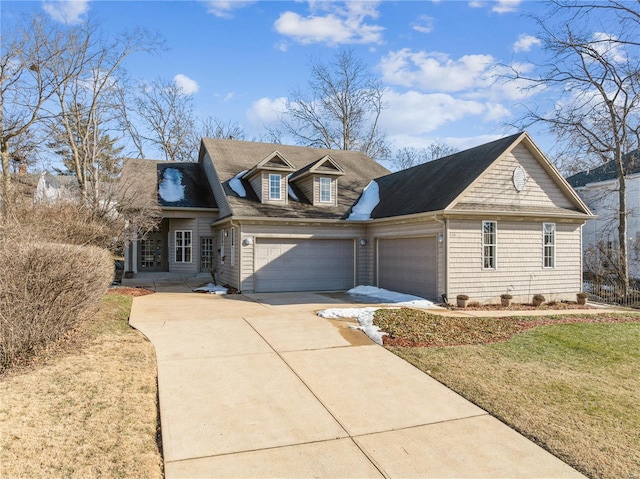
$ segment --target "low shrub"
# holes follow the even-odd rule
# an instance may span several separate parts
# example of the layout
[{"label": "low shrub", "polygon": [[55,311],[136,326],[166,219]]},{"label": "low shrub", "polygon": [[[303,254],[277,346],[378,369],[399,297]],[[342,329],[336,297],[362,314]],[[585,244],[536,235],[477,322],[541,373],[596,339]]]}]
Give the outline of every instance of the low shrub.
[{"label": "low shrub", "polygon": [[76,324],[102,297],[113,278],[113,263],[109,252],[99,247],[49,243],[2,241],[0,245],[0,338],[0,371],[4,370],[17,360],[27,358],[49,342],[58,339]]}]

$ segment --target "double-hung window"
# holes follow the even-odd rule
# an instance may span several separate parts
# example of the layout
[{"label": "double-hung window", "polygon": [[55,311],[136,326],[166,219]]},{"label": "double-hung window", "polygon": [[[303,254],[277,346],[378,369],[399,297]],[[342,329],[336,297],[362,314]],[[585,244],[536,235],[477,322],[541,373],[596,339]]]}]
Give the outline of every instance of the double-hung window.
[{"label": "double-hung window", "polygon": [[331,178],[321,177],[319,181],[320,191],[320,202],[325,203],[329,203],[332,201],[331,194]]},{"label": "double-hung window", "polygon": [[497,269],[497,223],[494,221],[483,221],[482,226],[482,239],[483,261],[483,269]]},{"label": "double-hung window", "polygon": [[190,263],[191,261],[192,237],[192,232],[189,230],[175,230],[175,262]]},{"label": "double-hung window", "polygon": [[269,174],[269,200],[281,200],[281,175],[277,174]]},{"label": "double-hung window", "polygon": [[555,223],[543,223],[543,264],[544,268],[555,268],[555,245],[556,227]]}]

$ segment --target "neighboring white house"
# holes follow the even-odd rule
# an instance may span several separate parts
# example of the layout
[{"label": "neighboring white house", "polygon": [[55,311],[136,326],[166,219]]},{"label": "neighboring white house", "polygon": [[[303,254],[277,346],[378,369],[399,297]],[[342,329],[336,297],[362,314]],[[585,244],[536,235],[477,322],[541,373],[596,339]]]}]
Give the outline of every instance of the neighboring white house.
[{"label": "neighboring white house", "polygon": [[[613,162],[609,162],[596,168],[578,173],[566,179],[581,196],[590,209],[598,218],[587,221],[583,229],[583,249],[585,253],[599,244],[618,250],[618,207],[619,203],[617,174]],[[626,194],[628,215],[627,230],[627,241],[630,277],[640,280],[640,155],[636,152],[627,157]]]}]

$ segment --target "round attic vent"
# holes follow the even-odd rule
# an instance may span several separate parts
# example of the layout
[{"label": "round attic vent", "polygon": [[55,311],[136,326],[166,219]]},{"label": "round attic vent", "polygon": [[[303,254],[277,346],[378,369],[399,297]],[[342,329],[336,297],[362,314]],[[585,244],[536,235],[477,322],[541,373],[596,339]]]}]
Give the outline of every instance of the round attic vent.
[{"label": "round attic vent", "polygon": [[517,166],[514,170],[512,180],[513,180],[513,184],[516,190],[520,192],[525,188],[528,178],[525,170],[521,166]]}]

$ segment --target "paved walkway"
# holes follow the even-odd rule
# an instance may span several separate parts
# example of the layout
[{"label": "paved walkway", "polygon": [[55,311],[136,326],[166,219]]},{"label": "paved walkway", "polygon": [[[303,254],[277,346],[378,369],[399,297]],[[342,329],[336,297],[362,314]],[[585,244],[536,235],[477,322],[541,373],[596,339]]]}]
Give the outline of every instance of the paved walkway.
[{"label": "paved walkway", "polygon": [[215,296],[206,294],[163,292],[134,299],[130,322],[151,340],[157,353],[161,420],[166,478],[187,477],[298,477],[388,477],[392,478],[465,477],[582,477],[575,470],[406,362],[371,342],[363,333],[349,328],[349,322],[321,319],[313,313],[322,308],[352,306],[323,295],[298,293]]}]

